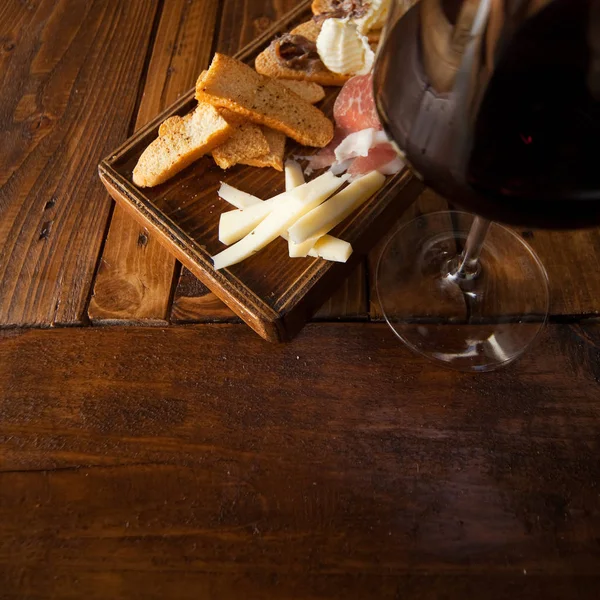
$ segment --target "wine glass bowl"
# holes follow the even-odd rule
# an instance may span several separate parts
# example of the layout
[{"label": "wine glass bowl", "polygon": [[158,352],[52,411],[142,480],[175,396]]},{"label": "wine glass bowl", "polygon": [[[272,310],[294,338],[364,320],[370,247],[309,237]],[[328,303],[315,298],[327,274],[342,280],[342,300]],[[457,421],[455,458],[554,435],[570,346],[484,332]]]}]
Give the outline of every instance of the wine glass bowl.
[{"label": "wine glass bowl", "polygon": [[420,216],[402,225],[388,240],[379,258],[376,275],[376,286],[380,307],[388,324],[399,338],[414,351],[455,369],[470,371],[489,371],[508,364],[518,358],[540,333],[546,321],[549,306],[548,283],[546,271],[534,252],[514,231],[493,222],[487,233],[477,265],[482,268],[457,280],[455,262],[467,239],[474,220],[473,215],[457,211],[443,211]]}]

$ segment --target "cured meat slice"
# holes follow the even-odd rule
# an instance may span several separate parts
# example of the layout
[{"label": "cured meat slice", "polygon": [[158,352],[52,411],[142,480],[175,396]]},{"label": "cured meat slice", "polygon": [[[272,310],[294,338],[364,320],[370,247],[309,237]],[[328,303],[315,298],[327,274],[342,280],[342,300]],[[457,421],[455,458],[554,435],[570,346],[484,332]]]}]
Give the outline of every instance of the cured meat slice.
[{"label": "cured meat slice", "polygon": [[[369,129],[379,132],[382,128],[376,111],[372,88],[372,74],[367,75],[356,76],[347,81],[340,91],[334,106],[334,117],[336,124],[335,134],[331,142],[314,156],[310,157],[306,173],[332,166],[338,163],[344,167],[348,157],[339,157],[336,163],[335,150],[348,135]],[[391,156],[389,150],[386,152],[378,151],[373,159],[368,158],[372,155],[359,157],[356,174],[361,174],[365,173],[364,169],[373,161],[380,166],[392,160],[397,156],[393,150]],[[378,162],[386,157],[388,161]],[[375,145],[378,141],[374,140]]]},{"label": "cured meat slice", "polygon": [[312,171],[332,166],[336,159],[335,154],[335,150],[342,141],[346,137],[346,133],[341,130],[336,128],[333,138],[329,144],[323,148],[317,153],[308,157],[307,175],[313,172]]},{"label": "cured meat slice", "polygon": [[340,91],[334,105],[334,118],[338,127],[346,134],[369,128],[382,129],[377,113],[372,88],[372,74],[354,76],[346,82]]},{"label": "cured meat slice", "polygon": [[349,167],[348,172],[353,176],[362,175],[374,170],[378,170],[392,162],[397,158],[397,153],[389,143],[384,143],[371,148],[367,156],[360,156],[355,159]]}]

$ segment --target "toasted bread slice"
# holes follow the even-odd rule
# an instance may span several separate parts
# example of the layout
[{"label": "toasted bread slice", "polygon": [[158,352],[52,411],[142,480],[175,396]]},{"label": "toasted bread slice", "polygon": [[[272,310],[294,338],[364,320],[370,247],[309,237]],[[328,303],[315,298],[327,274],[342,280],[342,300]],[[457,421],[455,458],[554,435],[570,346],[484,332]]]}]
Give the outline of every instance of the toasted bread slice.
[{"label": "toasted bread slice", "polygon": [[[331,72],[323,65],[318,69],[309,72],[301,69],[293,69],[288,67],[281,63],[277,56],[275,49],[276,41],[273,41],[263,52],[258,55],[255,61],[255,65],[256,71],[262,74],[276,79],[295,80],[311,82],[325,86],[341,86],[351,77],[348,75],[342,75]],[[311,20],[298,26],[290,32],[294,35],[301,35],[311,41],[316,42],[320,29],[320,25]]]},{"label": "toasted bread slice", "polygon": [[265,125],[282,132],[303,145],[321,147],[327,145],[333,136],[333,124],[321,111],[304,100],[279,82],[259,74],[246,64],[217,52],[207,73],[199,78],[196,87],[196,96],[200,102],[207,102],[219,107],[227,108],[245,116],[253,122]]},{"label": "toasted bread slice", "polygon": [[151,187],[161,184],[215,147],[224,142],[231,134],[233,128],[219,113],[213,106],[203,103],[199,103],[198,107],[191,113],[183,117],[177,116],[171,117],[161,124],[159,131],[159,137],[150,144],[141,155],[133,172],[133,182],[139,187]]},{"label": "toasted bread slice", "polygon": [[280,132],[266,127],[262,127],[263,133],[269,145],[269,150],[264,155],[253,158],[240,161],[243,164],[259,167],[272,167],[279,171],[283,171],[283,160],[285,148],[285,144],[286,136]]},{"label": "toasted bread slice", "polygon": [[319,70],[314,72],[309,72],[298,69],[292,69],[282,65],[278,59],[272,44],[256,57],[255,66],[257,72],[272,78],[277,79],[294,80],[311,82],[326,86],[333,86],[340,87],[351,77],[348,75],[342,75],[334,73],[325,68]]},{"label": "toasted bread slice", "polygon": [[[218,113],[232,126],[238,126],[248,122],[248,119],[242,115],[231,110],[226,108],[217,108]],[[204,70],[203,73],[207,73]]]},{"label": "toasted bread slice", "polygon": [[308,21],[300,24],[293,29],[289,32],[293,35],[300,35],[313,42],[316,43],[318,37],[321,29],[322,24],[317,22],[313,20]]},{"label": "toasted bread slice", "polygon": [[270,149],[269,144],[260,126],[250,122],[246,121],[244,117],[227,109],[218,109],[218,111],[227,122],[234,126],[234,130],[231,136],[222,144],[213,149],[212,154],[213,158],[218,166],[223,169],[227,169],[235,165],[244,160],[262,156],[268,153]]},{"label": "toasted bread slice", "polygon": [[325,93],[323,87],[316,83],[307,81],[280,79],[280,82],[309,103],[314,104],[320,101],[325,97]]},{"label": "toasted bread slice", "polygon": [[213,158],[218,166],[223,169],[227,169],[243,161],[264,155],[269,152],[269,145],[264,134],[259,125],[248,122],[240,125],[236,127],[232,135],[222,144],[213,149],[212,154]]}]

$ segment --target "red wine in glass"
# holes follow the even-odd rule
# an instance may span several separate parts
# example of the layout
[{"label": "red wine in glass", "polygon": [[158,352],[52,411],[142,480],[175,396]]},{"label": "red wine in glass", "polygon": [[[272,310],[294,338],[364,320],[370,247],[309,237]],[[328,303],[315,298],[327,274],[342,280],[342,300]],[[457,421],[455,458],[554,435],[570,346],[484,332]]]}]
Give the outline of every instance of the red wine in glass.
[{"label": "red wine in glass", "polygon": [[[427,34],[435,38],[435,20],[428,13],[439,10],[451,25],[458,19],[464,2],[422,0],[390,26],[381,49],[376,74],[376,97],[386,128],[425,182],[453,203],[489,219],[534,227],[567,228],[592,226],[600,223],[600,163],[598,159],[600,140],[600,2],[596,0],[556,0],[544,3],[516,2],[491,2],[486,24],[481,25],[478,43],[463,52],[450,85],[436,84],[435,64],[428,73],[428,58],[443,43],[426,39]],[[435,55],[429,62],[446,58]]]}]

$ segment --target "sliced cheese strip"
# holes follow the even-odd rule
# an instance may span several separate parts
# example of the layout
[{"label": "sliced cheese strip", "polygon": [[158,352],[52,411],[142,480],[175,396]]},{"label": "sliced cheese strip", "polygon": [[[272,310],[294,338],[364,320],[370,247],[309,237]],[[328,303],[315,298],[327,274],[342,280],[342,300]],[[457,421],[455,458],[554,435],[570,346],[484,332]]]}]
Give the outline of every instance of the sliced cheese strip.
[{"label": "sliced cheese strip", "polygon": [[310,238],[299,244],[295,244],[288,236],[288,250],[290,258],[306,257],[314,246],[319,238],[317,237]]},{"label": "sliced cheese strip", "polygon": [[219,240],[223,243],[229,245],[234,243],[240,240],[256,227],[273,209],[275,197],[269,200],[262,201],[243,210],[234,210],[222,213],[220,217],[219,226]]},{"label": "sliced cheese strip", "polygon": [[296,161],[290,160],[285,161],[285,188],[287,192],[305,183],[304,176],[301,167]]},{"label": "sliced cheese strip", "polygon": [[295,244],[288,239],[289,257],[302,257],[307,256],[337,262],[346,262],[353,251],[351,244],[333,236],[327,234],[318,238],[310,238],[306,242],[299,244]]},{"label": "sliced cheese strip", "polygon": [[299,244],[310,238],[319,237],[327,233],[334,227],[340,223],[383,185],[386,177],[377,171],[373,171],[354,181],[346,188],[321,205],[316,207],[291,226],[289,230],[289,237],[294,243]]},{"label": "sliced cheese strip", "polygon": [[328,171],[311,182],[302,185],[287,193],[285,198],[281,198],[273,209],[258,226],[242,239],[213,257],[214,268],[221,269],[236,264],[260,250],[287,230],[291,224],[323,202],[347,180],[346,176],[338,178]]},{"label": "sliced cheese strip", "polygon": [[223,199],[239,209],[243,209],[263,201],[260,198],[239,190],[228,184],[222,182],[217,194]]},{"label": "sliced cheese strip", "polygon": [[[238,198],[245,197],[248,203],[255,202],[246,208],[225,212],[221,214],[219,226],[219,240],[226,245],[230,245],[240,240],[256,227],[271,211],[278,198],[285,197],[284,193],[264,201],[257,197],[237,189],[223,182],[221,189],[223,193],[223,199],[232,203],[242,203]],[[289,256],[294,257],[317,256],[316,252],[311,252],[313,244],[305,243],[301,245],[291,243]],[[293,165],[294,179],[290,182],[286,176],[286,189],[292,184],[296,187],[304,183],[304,178],[300,165],[295,161],[287,161]],[[281,236],[287,241],[290,240],[286,230]],[[330,235],[331,240],[337,240]],[[286,163],[286,175],[288,166]],[[319,238],[314,238],[315,242]]]},{"label": "sliced cheese strip", "polygon": [[[277,199],[284,197],[286,192],[264,201],[257,197],[237,189],[223,182],[218,193],[225,200],[231,204],[238,207],[238,210],[225,212],[221,214],[219,225],[219,240],[226,245],[230,245],[242,239],[262,221],[272,209]],[[295,188],[304,183],[304,179],[300,168],[300,176],[302,180]],[[286,191],[288,191],[287,169],[286,171]],[[270,207],[257,207],[265,203]]]},{"label": "sliced cheese strip", "polygon": [[351,244],[338,238],[328,235],[324,235],[319,239],[309,253],[310,256],[316,256],[326,260],[338,262],[346,262],[352,253],[353,251]]}]

